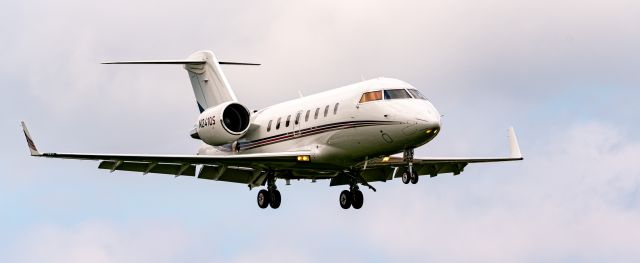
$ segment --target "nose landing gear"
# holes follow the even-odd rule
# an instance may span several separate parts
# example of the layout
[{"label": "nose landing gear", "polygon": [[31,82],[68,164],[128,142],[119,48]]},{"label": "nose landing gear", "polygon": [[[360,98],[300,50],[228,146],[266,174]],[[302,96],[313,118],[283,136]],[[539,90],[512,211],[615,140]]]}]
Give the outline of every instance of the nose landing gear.
[{"label": "nose landing gear", "polygon": [[405,184],[409,184],[410,181],[413,184],[417,184],[419,179],[419,176],[417,172],[413,168],[413,164],[414,150],[412,149],[407,149],[406,151],[405,149],[403,156],[404,161],[408,163],[406,171],[403,172],[402,177],[402,182]]},{"label": "nose landing gear", "polygon": [[402,182],[405,184],[410,184],[408,183],[417,184],[419,180],[419,176],[416,171],[413,171],[413,173],[410,173],[408,168],[406,172],[405,170],[402,175]]}]

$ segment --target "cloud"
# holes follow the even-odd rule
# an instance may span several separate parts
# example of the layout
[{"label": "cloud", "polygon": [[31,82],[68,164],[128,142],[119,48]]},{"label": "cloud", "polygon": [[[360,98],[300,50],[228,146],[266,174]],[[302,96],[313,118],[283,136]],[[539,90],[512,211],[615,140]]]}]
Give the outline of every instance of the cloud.
[{"label": "cloud", "polygon": [[19,240],[13,251],[14,255],[12,262],[97,262],[101,263],[118,262],[175,262],[189,244],[189,236],[185,230],[174,224],[149,222],[127,226],[120,226],[102,221],[88,221],[75,226],[69,227],[58,225],[43,225],[34,227]]}]

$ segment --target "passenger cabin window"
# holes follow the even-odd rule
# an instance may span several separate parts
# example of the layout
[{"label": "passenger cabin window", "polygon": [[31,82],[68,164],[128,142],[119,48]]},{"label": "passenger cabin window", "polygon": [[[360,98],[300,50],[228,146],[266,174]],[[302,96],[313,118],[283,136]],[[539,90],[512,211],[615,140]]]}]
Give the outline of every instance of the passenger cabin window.
[{"label": "passenger cabin window", "polygon": [[392,89],[390,90],[384,90],[384,98],[385,100],[396,99],[404,99],[411,98],[410,94],[404,89]]},{"label": "passenger cabin window", "polygon": [[324,110],[324,117],[327,117],[328,116],[329,106],[330,105],[326,105],[325,109]]},{"label": "passenger cabin window", "polygon": [[409,89],[409,91],[414,98],[417,99],[427,100],[427,98],[417,90],[415,89]]},{"label": "passenger cabin window", "polygon": [[296,116],[294,123],[296,125],[298,125],[300,120],[301,114],[302,111],[299,111]]},{"label": "passenger cabin window", "polygon": [[318,118],[320,108],[318,108],[315,110],[314,119],[316,119]]},{"label": "passenger cabin window", "polygon": [[340,103],[336,103],[333,110],[333,114],[336,115],[337,113],[338,108],[339,104]]},{"label": "passenger cabin window", "polygon": [[276,124],[276,130],[278,130],[280,126],[281,120],[281,118],[278,118]]},{"label": "passenger cabin window", "polygon": [[285,126],[288,127],[289,127],[290,123],[291,115],[288,115],[286,119]]},{"label": "passenger cabin window", "polygon": [[310,110],[307,110],[305,117],[305,122],[308,122],[310,115]]},{"label": "passenger cabin window", "polygon": [[269,120],[267,128],[267,132],[269,132],[271,130],[272,120]]},{"label": "passenger cabin window", "polygon": [[374,91],[372,92],[367,92],[363,94],[360,100],[360,103],[368,102],[371,101],[382,100],[382,91]]}]

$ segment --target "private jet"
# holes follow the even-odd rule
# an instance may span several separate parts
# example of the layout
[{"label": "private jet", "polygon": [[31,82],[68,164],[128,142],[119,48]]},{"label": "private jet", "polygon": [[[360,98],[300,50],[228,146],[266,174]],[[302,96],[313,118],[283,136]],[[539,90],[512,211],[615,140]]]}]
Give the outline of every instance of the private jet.
[{"label": "private jet", "polygon": [[421,175],[435,176],[450,173],[458,176],[469,163],[501,162],[523,160],[513,127],[508,129],[509,157],[414,157],[414,149],[430,142],[441,132],[441,114],[419,90],[406,82],[391,78],[376,78],[284,102],[258,110],[251,111],[243,104],[239,102],[222,70],[220,65],[256,65],[260,64],[219,61],[212,51],[197,51],[184,60],[156,60],[107,62],[102,64],[181,64],[188,73],[200,114],[189,136],[202,142],[196,154],[184,155],[75,153],[41,153],[37,148],[24,122],[21,123],[31,156],[49,158],[91,160],[100,161],[98,168],[107,170],[162,174],[244,184],[251,189],[258,188],[257,201],[259,207],[277,209],[281,204],[281,195],[276,184],[276,180],[284,180],[288,186],[291,180],[328,180],[330,186],[349,186],[339,194],[339,204],[344,209],[363,207],[364,198],[359,186],[367,187],[375,192],[372,182],[385,182],[399,177],[404,184],[417,184]]}]

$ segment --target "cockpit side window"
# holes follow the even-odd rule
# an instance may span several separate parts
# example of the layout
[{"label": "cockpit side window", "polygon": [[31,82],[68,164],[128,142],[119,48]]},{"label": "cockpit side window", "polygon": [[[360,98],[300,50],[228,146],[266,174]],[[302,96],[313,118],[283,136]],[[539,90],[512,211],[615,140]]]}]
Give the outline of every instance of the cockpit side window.
[{"label": "cockpit side window", "polygon": [[384,98],[385,100],[394,99],[402,99],[411,98],[410,94],[404,89],[392,89],[390,90],[384,90]]},{"label": "cockpit side window", "polygon": [[417,90],[415,89],[409,89],[409,91],[414,98],[419,99],[426,100],[428,99]]},{"label": "cockpit side window", "polygon": [[371,101],[382,100],[382,91],[373,91],[371,92],[367,92],[363,94],[360,100],[360,103],[368,102]]}]

